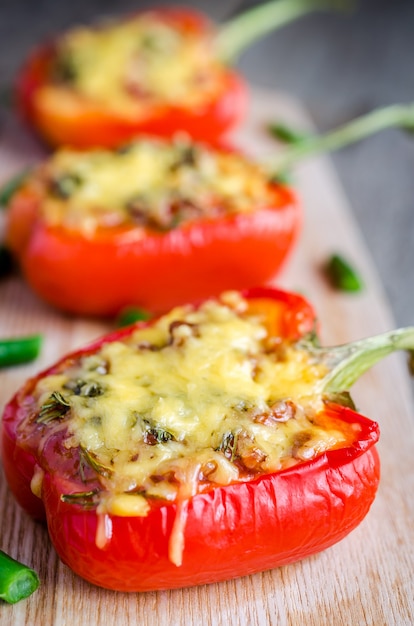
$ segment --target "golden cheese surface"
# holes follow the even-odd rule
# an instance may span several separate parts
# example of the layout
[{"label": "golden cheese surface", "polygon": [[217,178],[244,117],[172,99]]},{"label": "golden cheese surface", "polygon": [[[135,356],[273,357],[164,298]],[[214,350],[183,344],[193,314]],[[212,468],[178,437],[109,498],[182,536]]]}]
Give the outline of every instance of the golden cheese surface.
[{"label": "golden cheese surface", "polygon": [[[39,381],[35,390],[40,423],[67,424],[68,436],[65,443],[67,449],[80,447],[85,457],[101,476],[107,495],[102,501],[114,514],[146,515],[145,499],[155,497],[173,500],[192,496],[206,485],[222,485],[253,478],[262,473],[270,473],[313,458],[325,450],[342,445],[347,436],[334,426],[327,428],[318,423],[317,414],[323,407],[323,400],[314,390],[326,373],[326,368],[314,360],[307,351],[294,344],[271,337],[261,314],[249,312],[248,302],[237,294],[227,293],[219,300],[207,301],[198,308],[189,306],[175,309],[148,327],[138,328],[124,339],[104,344],[97,352],[85,355]],[[128,500],[124,494],[134,494],[140,498]]]},{"label": "golden cheese surface", "polygon": [[213,219],[218,216],[252,212],[260,208],[274,205],[275,190],[269,186],[268,178],[259,166],[234,153],[216,151],[206,146],[191,143],[184,139],[176,138],[173,142],[145,139],[132,143],[118,151],[98,150],[87,152],[64,149],[57,152],[37,171],[36,180],[43,190],[42,211],[49,224],[62,224],[69,228],[79,230],[88,235],[97,229],[129,225],[146,227],[161,231],[169,230],[183,223],[201,219]]},{"label": "golden cheese surface", "polygon": [[210,32],[200,33],[184,28],[155,12],[146,12],[123,20],[107,22],[94,27],[78,27],[69,31],[59,39],[53,77],[57,86],[74,90],[83,97],[117,113],[136,116],[141,108],[160,103],[173,105],[198,106],[208,93],[217,88],[217,77],[215,69],[217,62],[212,53],[212,41]]}]

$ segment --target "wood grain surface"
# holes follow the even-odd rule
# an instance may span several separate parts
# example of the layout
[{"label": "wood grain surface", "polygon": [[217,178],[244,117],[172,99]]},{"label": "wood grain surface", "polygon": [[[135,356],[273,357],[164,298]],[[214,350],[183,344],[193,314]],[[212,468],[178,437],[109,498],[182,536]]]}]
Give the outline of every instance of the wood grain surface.
[{"label": "wood grain surface", "polygon": [[[41,586],[35,594],[14,606],[0,605],[0,626],[44,625],[145,626],[156,624],[167,626],[269,626],[408,626],[414,623],[414,500],[414,408],[405,360],[402,354],[389,357],[366,374],[355,386],[354,398],[361,412],[377,420],[381,427],[380,453],[382,464],[382,478],[377,498],[364,522],[340,543],[320,554],[293,565],[236,580],[194,588],[141,594],[124,594],[100,589],[81,580],[59,561],[49,541],[47,530],[27,517],[17,506],[8,490],[4,477],[0,473],[0,548],[36,569],[40,574]],[[326,159],[315,159],[298,167],[295,173],[295,183],[303,205],[304,223],[299,243],[278,281],[282,286],[302,292],[314,303],[321,323],[323,343],[340,343],[390,329],[395,324],[362,239],[352,219],[349,207],[330,164]],[[110,325],[97,321],[68,317],[56,312],[38,300],[18,277],[14,277],[0,284],[0,335],[9,336],[37,332],[45,332],[45,347],[35,364],[3,370],[0,374],[0,409],[27,377],[57,360],[64,352],[82,345],[107,330]],[[308,124],[306,113],[297,102],[279,94],[256,90],[248,124],[237,138],[245,150],[260,160],[270,158],[278,148],[264,130],[267,121],[277,119],[304,125]],[[11,122],[0,146],[0,180],[40,157],[40,148],[17,126]],[[321,264],[332,251],[344,253],[359,268],[366,286],[360,294],[350,295],[331,291],[321,272]]]}]

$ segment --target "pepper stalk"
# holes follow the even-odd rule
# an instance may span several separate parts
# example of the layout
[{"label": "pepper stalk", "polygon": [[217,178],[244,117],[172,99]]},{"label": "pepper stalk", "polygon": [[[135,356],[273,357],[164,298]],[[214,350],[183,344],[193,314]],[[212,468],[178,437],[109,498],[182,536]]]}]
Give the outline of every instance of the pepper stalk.
[{"label": "pepper stalk", "polygon": [[323,135],[308,135],[297,141],[280,156],[277,161],[269,164],[269,169],[278,175],[283,174],[305,158],[323,153],[340,149],[365,138],[377,132],[393,127],[397,127],[414,132],[414,103],[408,104],[394,104],[374,110],[349,122],[338,128]]},{"label": "pepper stalk", "polygon": [[318,10],[335,10],[349,8],[353,3],[346,0],[271,0],[245,11],[229,20],[222,25],[216,38],[215,43],[219,58],[225,63],[234,64],[242,52],[256,41],[267,34],[291,22],[297,18]]},{"label": "pepper stalk", "polygon": [[328,394],[333,394],[348,391],[353,384],[370,368],[386,356],[398,350],[405,350],[409,352],[414,351],[414,326],[390,331],[384,333],[345,344],[331,347],[323,347],[316,345],[310,340],[303,340],[298,343],[320,363],[325,364],[329,371],[320,382],[318,392]]}]

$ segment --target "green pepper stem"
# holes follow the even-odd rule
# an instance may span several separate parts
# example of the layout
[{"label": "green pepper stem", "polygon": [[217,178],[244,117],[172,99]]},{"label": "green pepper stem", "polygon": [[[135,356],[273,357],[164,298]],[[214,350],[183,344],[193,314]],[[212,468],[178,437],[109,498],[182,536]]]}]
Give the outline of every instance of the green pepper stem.
[{"label": "green pepper stem", "polygon": [[24,363],[34,360],[39,354],[42,342],[42,338],[41,335],[33,335],[31,336],[5,339],[0,339],[0,367],[2,367]]},{"label": "green pepper stem", "polygon": [[348,390],[360,377],[364,373],[384,357],[398,350],[414,351],[414,327],[406,327],[346,344],[327,348],[312,345],[306,346],[307,350],[329,369],[329,373],[322,379],[320,392],[331,393],[336,393]]},{"label": "green pepper stem", "polygon": [[317,10],[345,8],[350,6],[350,2],[345,0],[272,0],[254,7],[234,17],[221,26],[216,41],[216,46],[219,58],[224,62],[231,64],[235,63],[242,52],[257,40],[274,30],[302,16]]},{"label": "green pepper stem", "polygon": [[414,104],[396,104],[377,109],[323,135],[310,135],[290,148],[286,150],[276,162],[272,164],[271,168],[278,173],[288,170],[303,158],[330,151],[336,150],[363,139],[372,134],[390,127],[399,127],[414,131]]},{"label": "green pepper stem", "polygon": [[0,599],[12,604],[17,602],[31,595],[39,587],[39,579],[36,573],[31,569],[25,565],[13,559],[0,550]]}]

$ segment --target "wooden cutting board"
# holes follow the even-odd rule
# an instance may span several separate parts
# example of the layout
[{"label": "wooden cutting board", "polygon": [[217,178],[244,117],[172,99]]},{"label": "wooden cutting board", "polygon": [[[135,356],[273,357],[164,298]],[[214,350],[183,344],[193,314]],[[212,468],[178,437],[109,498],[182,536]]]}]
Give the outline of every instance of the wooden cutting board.
[{"label": "wooden cutting board", "polygon": [[[17,506],[8,490],[4,477],[0,473],[0,548],[35,568],[40,573],[41,587],[33,596],[13,606],[0,604],[0,626],[92,624],[96,626],[154,625],[179,626],[277,625],[282,626],[408,626],[414,623],[414,410],[406,364],[403,355],[393,355],[373,368],[355,385],[354,398],[361,412],[377,420],[382,428],[379,449],[382,462],[382,478],[377,498],[364,522],[343,541],[322,553],[293,565],[232,581],[195,588],[142,594],[124,594],[100,589],[81,580],[59,561],[49,541],[46,529],[30,520]],[[281,286],[304,293],[315,305],[321,323],[323,343],[340,343],[391,329],[394,325],[390,310],[342,191],[327,159],[315,159],[297,168],[295,182],[303,204],[304,224],[299,244],[279,279]],[[39,301],[18,277],[0,284],[0,336],[41,332],[46,335],[43,355],[33,364],[0,371],[0,409],[28,376],[53,363],[65,352],[82,345],[107,330],[110,326],[100,322],[63,316]],[[268,121],[281,120],[302,127],[310,125],[306,114],[296,101],[278,94],[256,90],[249,121],[237,138],[245,150],[260,160],[270,158],[277,150],[275,142],[266,135],[265,126]],[[15,122],[10,121],[0,140],[0,181],[40,157],[40,149]],[[365,281],[364,292],[353,295],[334,292],[327,286],[319,267],[331,252],[340,252],[349,257],[359,269]]]}]

